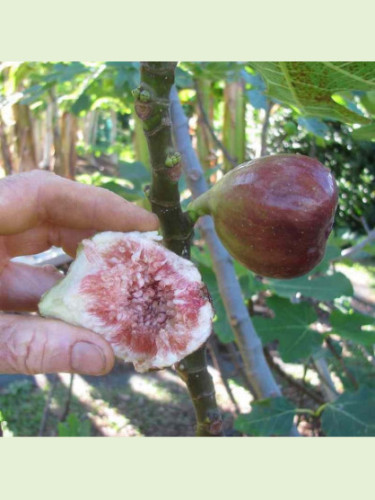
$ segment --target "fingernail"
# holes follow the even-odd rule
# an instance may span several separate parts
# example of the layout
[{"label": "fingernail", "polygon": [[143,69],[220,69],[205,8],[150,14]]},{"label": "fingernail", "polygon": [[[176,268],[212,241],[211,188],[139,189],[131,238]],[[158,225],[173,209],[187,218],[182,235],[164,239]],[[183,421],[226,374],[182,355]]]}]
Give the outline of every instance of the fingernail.
[{"label": "fingernail", "polygon": [[73,347],[71,355],[71,364],[73,372],[90,375],[99,375],[104,373],[106,365],[106,358],[102,350],[96,345],[92,343],[81,341],[83,342],[77,342]]}]

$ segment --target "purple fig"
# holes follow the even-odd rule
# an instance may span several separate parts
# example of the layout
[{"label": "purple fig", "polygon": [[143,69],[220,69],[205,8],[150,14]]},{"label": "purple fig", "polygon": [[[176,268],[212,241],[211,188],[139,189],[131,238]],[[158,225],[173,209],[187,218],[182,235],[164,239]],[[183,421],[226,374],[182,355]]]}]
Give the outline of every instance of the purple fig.
[{"label": "purple fig", "polygon": [[285,279],[293,278],[306,274],[320,262],[324,255],[326,242],[332,228],[338,199],[338,192],[335,180],[330,170],[315,159],[301,155],[283,154],[263,157],[243,164],[228,173],[208,191],[189,204],[188,210],[193,220],[204,214],[212,215],[216,230],[223,244],[235,259],[254,272],[266,277]]}]

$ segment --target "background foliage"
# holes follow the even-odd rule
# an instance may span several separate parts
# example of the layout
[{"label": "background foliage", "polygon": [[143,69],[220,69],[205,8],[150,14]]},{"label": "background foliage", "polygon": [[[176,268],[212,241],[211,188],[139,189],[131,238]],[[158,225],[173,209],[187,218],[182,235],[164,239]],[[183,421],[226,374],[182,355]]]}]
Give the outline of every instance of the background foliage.
[{"label": "background foliage", "polygon": [[[312,435],[343,436],[375,436],[374,344],[375,338],[374,246],[370,231],[375,225],[375,124],[375,63],[180,62],[176,71],[176,83],[184,110],[189,120],[191,138],[209,183],[213,184],[233,166],[261,155],[289,152],[315,156],[335,173],[340,192],[339,206],[324,260],[305,277],[284,281],[260,278],[236,263],[235,268],[245,301],[271,366],[284,390],[285,397],[251,402],[251,412],[240,412],[233,424],[238,433],[252,435],[286,435],[294,420],[302,432],[307,422]],[[1,176],[38,168],[52,170],[61,175],[111,190],[128,200],[149,208],[143,189],[151,181],[147,145],[138,119],[135,115],[131,90],[139,84],[139,62],[104,62],[4,63],[0,67],[0,110]],[[217,356],[226,361],[231,348],[235,350],[234,338],[219,291],[210,255],[197,232],[192,254],[212,297],[216,314],[214,322]],[[17,432],[28,435],[28,426],[15,409],[14,396],[26,394],[30,388],[22,384],[9,387],[0,394],[1,419],[12,423]],[[88,435],[91,427],[71,413],[66,420],[55,425],[57,435]],[[191,195],[182,177],[180,187],[183,207],[189,202]],[[345,259],[345,251],[364,241],[362,248]],[[231,382],[245,385],[238,375]],[[363,280],[367,291],[360,295]],[[41,419],[40,410],[33,418]]]}]

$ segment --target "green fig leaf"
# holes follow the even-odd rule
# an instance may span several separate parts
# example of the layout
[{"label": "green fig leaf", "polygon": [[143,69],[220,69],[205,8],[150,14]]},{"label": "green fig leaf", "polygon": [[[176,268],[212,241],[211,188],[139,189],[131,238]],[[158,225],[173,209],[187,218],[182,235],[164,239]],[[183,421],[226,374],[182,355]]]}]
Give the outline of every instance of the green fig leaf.
[{"label": "green fig leaf", "polygon": [[120,161],[119,164],[119,176],[124,179],[132,183],[136,190],[142,190],[144,185],[151,182],[150,172],[149,172],[142,162],[134,162],[132,163]]},{"label": "green fig leaf", "polygon": [[324,257],[322,261],[308,274],[313,275],[326,272],[329,269],[331,261],[337,259],[341,254],[341,249],[336,245],[330,244],[326,246],[326,248]]},{"label": "green fig leaf", "polygon": [[227,318],[226,312],[220,294],[215,274],[211,268],[199,263],[198,268],[201,274],[203,282],[206,284],[212,300],[215,313],[215,316],[213,324],[214,330],[221,342],[226,343],[234,342],[234,335]]},{"label": "green fig leaf", "polygon": [[363,386],[360,390],[353,393],[347,392],[342,395],[333,403],[328,404],[323,411],[321,420],[322,428],[327,436],[338,437],[344,437],[375,436],[375,391]]},{"label": "green fig leaf", "polygon": [[242,433],[254,436],[288,436],[292,427],[296,407],[286,399],[281,397],[257,401],[252,404],[252,409],[250,413],[241,415],[237,418],[234,425],[235,429]]},{"label": "green fig leaf", "polygon": [[351,282],[344,274],[338,272],[331,275],[313,277],[309,276],[303,276],[298,278],[287,280],[273,280],[269,279],[268,282],[273,291],[282,297],[290,298],[297,293],[301,293],[304,297],[312,298],[323,301],[329,301],[342,296],[353,296],[353,288]]},{"label": "green fig leaf", "polygon": [[317,118],[313,118],[299,117],[298,120],[298,124],[304,128],[309,132],[315,135],[324,139],[327,135],[329,132],[329,127],[321,120]]},{"label": "green fig leaf", "polygon": [[330,314],[330,321],[333,331],[331,332],[340,336],[340,337],[362,345],[371,347],[375,342],[375,318],[370,317],[357,312],[353,312],[350,314],[346,314],[336,309]]},{"label": "green fig leaf", "polygon": [[297,108],[303,116],[326,118],[341,121],[347,123],[370,123],[369,119],[350,110],[346,107],[337,103],[332,99],[333,95],[342,92],[356,90],[370,91],[375,89],[375,65],[371,62],[254,62],[248,63],[261,74],[267,84],[267,94],[283,103]]},{"label": "green fig leaf", "polygon": [[322,336],[310,328],[310,325],[317,320],[317,316],[312,306],[306,303],[296,304],[291,304],[289,300],[274,296],[267,300],[268,305],[274,312],[276,316],[272,319],[254,317],[253,322],[257,332],[261,338],[264,344],[278,339],[279,345],[278,349],[282,359],[286,362],[294,362],[308,357],[319,348],[322,342]]},{"label": "green fig leaf", "polygon": [[356,129],[352,132],[352,136],[355,140],[366,141],[371,141],[375,140],[375,124],[371,124]]},{"label": "green fig leaf", "polygon": [[375,115],[375,90],[371,91],[369,91],[364,94],[361,98],[361,103],[366,109],[369,113]]}]

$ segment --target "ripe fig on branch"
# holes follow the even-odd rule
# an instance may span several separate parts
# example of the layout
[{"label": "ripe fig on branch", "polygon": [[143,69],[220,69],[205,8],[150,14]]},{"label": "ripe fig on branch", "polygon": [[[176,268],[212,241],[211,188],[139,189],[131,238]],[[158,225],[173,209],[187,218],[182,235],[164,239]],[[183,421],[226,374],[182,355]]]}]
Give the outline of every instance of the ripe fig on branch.
[{"label": "ripe fig on branch", "polygon": [[196,267],[189,261],[166,249],[157,241],[161,239],[156,232],[141,233],[137,232],[123,233],[104,232],[82,242],[76,258],[65,278],[43,295],[38,311],[44,316],[55,318],[90,329],[104,336],[111,344],[116,355],[126,361],[133,362],[136,370],[141,372],[170,366],[198,349],[211,334],[213,311],[206,288]]},{"label": "ripe fig on branch", "polygon": [[206,214],[212,215],[216,230],[222,242],[232,256],[252,271],[265,277],[288,279],[306,274],[320,262],[324,255],[326,242],[332,228],[339,194],[331,171],[315,159],[301,155],[283,154],[273,156],[267,156],[242,164],[228,173],[209,190],[189,204],[187,209],[193,221]]}]

